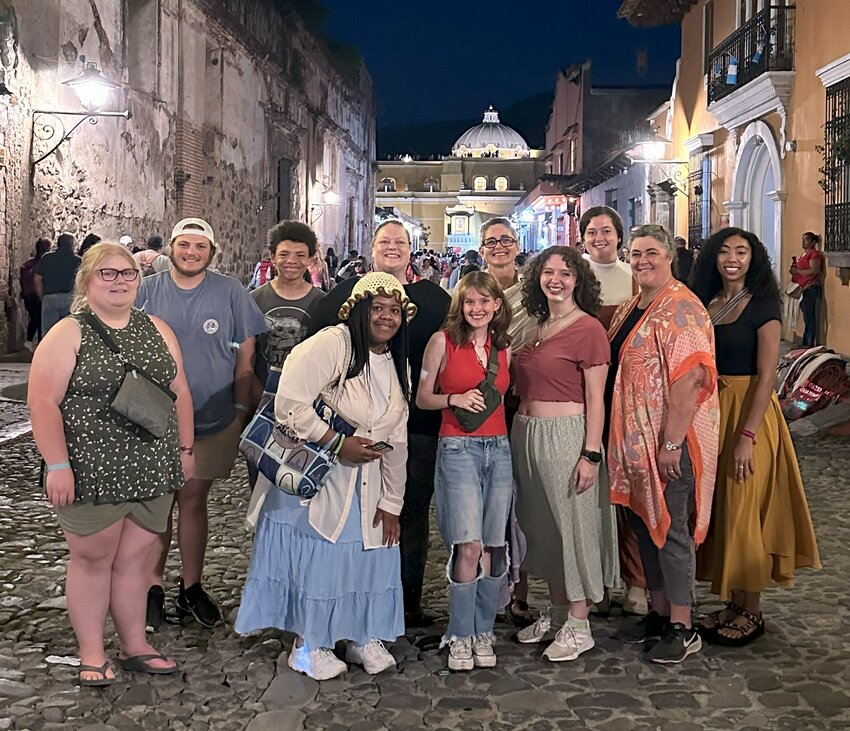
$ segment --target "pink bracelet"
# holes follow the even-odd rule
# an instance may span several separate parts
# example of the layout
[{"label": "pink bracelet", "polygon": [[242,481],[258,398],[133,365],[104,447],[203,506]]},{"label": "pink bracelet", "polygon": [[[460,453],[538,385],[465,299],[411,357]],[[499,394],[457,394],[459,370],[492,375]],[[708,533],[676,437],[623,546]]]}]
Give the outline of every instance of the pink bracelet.
[{"label": "pink bracelet", "polygon": [[754,445],[756,442],[756,434],[751,431],[744,429],[741,430],[741,435],[750,439],[753,443]]}]

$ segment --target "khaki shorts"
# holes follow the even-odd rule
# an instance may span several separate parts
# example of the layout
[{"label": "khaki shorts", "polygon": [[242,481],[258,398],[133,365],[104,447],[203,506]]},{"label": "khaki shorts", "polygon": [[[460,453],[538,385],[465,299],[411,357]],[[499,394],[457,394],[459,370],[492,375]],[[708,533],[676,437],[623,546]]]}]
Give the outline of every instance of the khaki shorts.
[{"label": "khaki shorts", "polygon": [[134,500],[118,503],[76,503],[56,509],[58,520],[63,530],[74,535],[89,536],[101,531],[128,516],[144,529],[154,533],[164,533],[167,528],[175,493],[169,493],[161,496],[144,500]]},{"label": "khaki shorts", "polygon": [[223,430],[214,434],[195,437],[194,446],[194,472],[192,476],[195,479],[211,480],[225,478],[230,475],[238,455],[239,438],[242,430],[242,419],[238,415],[230,425]]}]

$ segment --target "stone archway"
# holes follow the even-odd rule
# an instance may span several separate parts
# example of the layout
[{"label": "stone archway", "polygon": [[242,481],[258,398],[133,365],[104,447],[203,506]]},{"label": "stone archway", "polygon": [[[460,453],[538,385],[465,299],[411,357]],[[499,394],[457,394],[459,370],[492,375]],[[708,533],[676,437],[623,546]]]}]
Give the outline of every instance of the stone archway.
[{"label": "stone archway", "polygon": [[733,199],[725,205],[730,211],[730,224],[754,232],[764,243],[772,260],[775,273],[781,279],[781,270],[783,265],[782,246],[782,223],[784,202],[787,197],[780,159],[780,152],[772,130],[768,124],[756,120],[747,126],[740,140],[736,156],[733,178]]}]

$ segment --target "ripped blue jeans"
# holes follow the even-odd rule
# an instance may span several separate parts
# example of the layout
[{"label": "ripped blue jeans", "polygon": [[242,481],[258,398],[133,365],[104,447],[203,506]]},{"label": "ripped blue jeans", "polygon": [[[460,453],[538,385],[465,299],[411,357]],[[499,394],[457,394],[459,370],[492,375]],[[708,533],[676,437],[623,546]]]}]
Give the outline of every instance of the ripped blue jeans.
[{"label": "ripped blue jeans", "polygon": [[[435,488],[438,525],[442,537],[451,554],[447,570],[450,587],[450,618],[443,644],[455,639],[483,636],[492,637],[500,587],[508,566],[506,531],[512,496],[512,467],[510,447],[507,436],[489,437],[451,437],[439,438],[436,467]],[[489,569],[485,574],[480,567],[476,578],[469,582],[459,583],[453,577],[458,544],[479,542],[490,557]]]}]

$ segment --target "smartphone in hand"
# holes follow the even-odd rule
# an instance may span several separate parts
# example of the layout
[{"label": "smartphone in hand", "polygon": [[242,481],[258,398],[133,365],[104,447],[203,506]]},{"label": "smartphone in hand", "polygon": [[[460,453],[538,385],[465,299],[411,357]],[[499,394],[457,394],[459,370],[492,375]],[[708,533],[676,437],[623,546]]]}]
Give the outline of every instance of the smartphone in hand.
[{"label": "smartphone in hand", "polygon": [[379,441],[368,446],[369,449],[382,453],[391,452],[393,449],[392,445],[384,441]]}]

